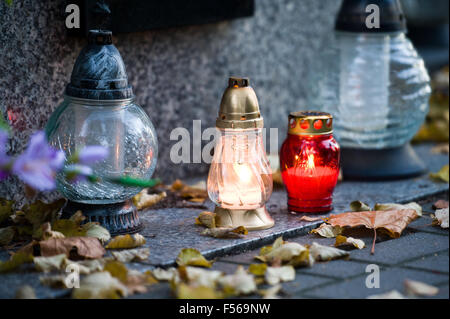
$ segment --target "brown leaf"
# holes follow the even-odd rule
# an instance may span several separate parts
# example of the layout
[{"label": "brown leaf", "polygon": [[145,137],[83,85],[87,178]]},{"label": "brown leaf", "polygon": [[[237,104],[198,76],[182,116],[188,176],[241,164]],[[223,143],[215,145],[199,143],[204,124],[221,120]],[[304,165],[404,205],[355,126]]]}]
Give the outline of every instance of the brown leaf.
[{"label": "brown leaf", "polygon": [[436,209],[444,209],[449,207],[449,202],[445,200],[441,200],[443,199],[437,201],[433,204],[433,208]]},{"label": "brown leaf", "polygon": [[246,235],[248,234],[248,230],[243,226],[239,226],[235,228],[227,228],[223,227],[217,228],[208,228],[203,231],[202,234],[216,238],[242,238],[242,235]]},{"label": "brown leaf", "polygon": [[47,257],[62,254],[64,254],[69,257],[76,258],[80,258],[96,259],[102,257],[106,252],[98,239],[93,237],[70,237],[68,238],[50,238],[50,239],[38,242],[33,242],[21,249],[20,251],[27,252],[31,254],[37,250],[41,253],[38,255]]},{"label": "brown leaf", "polygon": [[322,217],[312,217],[304,215],[305,216],[300,217],[299,220],[299,221],[303,221],[312,222],[322,220]]},{"label": "brown leaf", "polygon": [[120,235],[116,236],[110,241],[106,247],[108,249],[124,249],[135,248],[143,245],[147,242],[146,241],[145,237],[137,233],[133,235],[125,234],[127,235]]},{"label": "brown leaf", "polygon": [[374,230],[374,238],[371,252],[373,255],[376,236],[376,230],[383,229],[393,238],[398,238],[409,223],[418,217],[417,211],[413,209],[406,209],[402,210],[380,211],[349,212],[336,215],[331,215],[326,221],[333,226],[348,227],[352,227],[365,226],[366,228]]},{"label": "brown leaf", "polygon": [[180,180],[177,179],[172,185],[170,189],[175,192],[179,194],[179,196],[189,201],[194,202],[204,202],[208,196],[207,190],[201,186],[193,185],[195,186],[190,186],[185,184]]},{"label": "brown leaf", "polygon": [[195,218],[196,224],[205,226],[209,228],[215,228],[216,226],[215,220],[216,216],[216,214],[212,212],[206,211],[203,212],[202,211],[196,219]]}]

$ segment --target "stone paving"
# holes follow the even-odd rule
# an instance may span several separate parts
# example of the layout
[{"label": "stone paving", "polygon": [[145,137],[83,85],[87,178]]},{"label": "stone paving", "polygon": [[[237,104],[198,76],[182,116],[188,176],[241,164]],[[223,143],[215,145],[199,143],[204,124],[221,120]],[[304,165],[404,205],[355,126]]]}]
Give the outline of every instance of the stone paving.
[{"label": "stone paving", "polygon": [[[411,223],[399,239],[378,238],[374,255],[370,255],[370,248],[359,250],[351,250],[349,259],[318,263],[310,268],[298,268],[295,281],[283,284],[284,298],[361,298],[395,289],[403,293],[403,281],[407,278],[421,281],[438,286],[441,290],[437,297],[448,298],[449,264],[448,246],[449,244],[448,231],[431,225],[430,211],[432,203],[438,199],[448,199],[448,184],[432,182],[426,174],[413,179],[381,182],[354,182],[344,181],[337,186],[334,198],[335,213],[348,210],[348,204],[353,200],[362,200],[371,205],[377,202],[406,202],[422,198],[425,212],[423,217]],[[198,209],[176,208],[144,211],[140,213],[145,226],[142,233],[146,238],[152,254],[147,262],[129,264],[128,267],[143,270],[172,265],[181,248],[190,247],[199,249],[207,258],[216,260],[213,268],[229,273],[234,272],[239,265],[247,266],[253,262],[261,246],[272,243],[278,236],[304,244],[315,242],[326,245],[332,245],[334,240],[307,234],[311,229],[317,226],[318,222],[308,223],[299,221],[299,215],[288,214],[286,206],[286,195],[283,189],[277,189],[267,205],[277,225],[272,229],[256,232],[252,232],[243,239],[216,239],[199,235],[202,228],[194,223],[194,218],[202,211]],[[40,274],[26,268],[18,272],[0,275],[0,298],[13,298],[15,290],[21,285],[28,284],[35,288],[38,297],[43,298],[67,297],[70,291],[53,289],[41,286],[39,282]],[[423,145],[415,148],[420,157],[426,160],[430,171],[437,171],[443,164],[448,163],[448,155],[431,154],[429,145]],[[164,283],[151,286],[148,293],[132,296],[132,298],[170,298],[172,294],[168,285]],[[365,285],[367,264],[377,264],[381,271],[379,289],[368,289]],[[371,245],[373,232],[362,234],[367,246]],[[8,258],[7,252],[0,250],[0,261]],[[206,208],[212,210],[213,206],[211,202],[205,202]]]}]

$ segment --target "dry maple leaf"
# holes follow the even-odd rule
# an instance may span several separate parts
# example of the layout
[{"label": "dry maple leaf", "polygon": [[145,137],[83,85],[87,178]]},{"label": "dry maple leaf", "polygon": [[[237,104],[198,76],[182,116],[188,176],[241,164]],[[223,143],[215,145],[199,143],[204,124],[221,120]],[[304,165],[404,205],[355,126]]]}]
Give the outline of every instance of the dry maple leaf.
[{"label": "dry maple leaf", "polygon": [[413,209],[405,209],[401,210],[379,211],[349,212],[336,215],[331,215],[326,221],[333,226],[348,227],[352,227],[365,226],[366,228],[374,230],[374,237],[371,252],[371,254],[374,254],[376,235],[376,230],[381,229],[386,230],[390,237],[395,238],[400,237],[401,233],[406,227],[408,224],[418,217],[417,211]]}]

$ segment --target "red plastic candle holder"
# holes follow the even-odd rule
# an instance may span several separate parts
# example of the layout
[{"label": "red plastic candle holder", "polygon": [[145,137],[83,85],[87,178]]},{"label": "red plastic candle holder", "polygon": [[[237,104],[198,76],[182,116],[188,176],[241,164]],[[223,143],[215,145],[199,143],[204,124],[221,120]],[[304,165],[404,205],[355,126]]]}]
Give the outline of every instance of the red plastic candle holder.
[{"label": "red plastic candle holder", "polygon": [[340,148],[332,133],[332,115],[322,112],[302,111],[289,114],[289,124],[288,135],[281,148],[280,155],[280,167],[282,178],[288,194],[288,210],[296,212],[318,213],[330,211],[332,207],[332,196],[339,174]]}]

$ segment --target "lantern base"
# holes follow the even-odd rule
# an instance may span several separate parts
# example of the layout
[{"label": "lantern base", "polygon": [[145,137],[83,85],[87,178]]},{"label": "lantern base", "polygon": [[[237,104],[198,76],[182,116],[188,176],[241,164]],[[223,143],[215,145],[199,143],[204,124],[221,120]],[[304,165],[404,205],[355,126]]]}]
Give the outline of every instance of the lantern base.
[{"label": "lantern base", "polygon": [[313,200],[305,200],[293,198],[288,197],[288,210],[293,212],[300,213],[325,213],[330,211],[333,209],[332,204],[332,198],[330,197],[325,199]]},{"label": "lantern base", "polygon": [[274,226],[274,221],[268,212],[265,206],[257,209],[247,210],[237,210],[227,209],[216,206],[215,210],[216,218],[216,223],[217,227],[223,227],[234,228],[240,226],[244,226],[248,231],[256,230],[260,230],[270,228]]},{"label": "lantern base", "polygon": [[416,154],[410,143],[408,143],[403,146],[395,148],[377,150],[344,148],[341,149],[342,165],[344,179],[363,180],[381,180],[407,178],[417,176],[426,172],[426,167]]},{"label": "lantern base", "polygon": [[124,202],[109,204],[87,204],[75,202],[69,200],[63,210],[61,218],[67,219],[80,210],[86,218],[85,222],[97,222],[109,231],[111,235],[115,236],[116,235],[131,233],[135,233],[143,229],[136,208],[130,199]]}]

